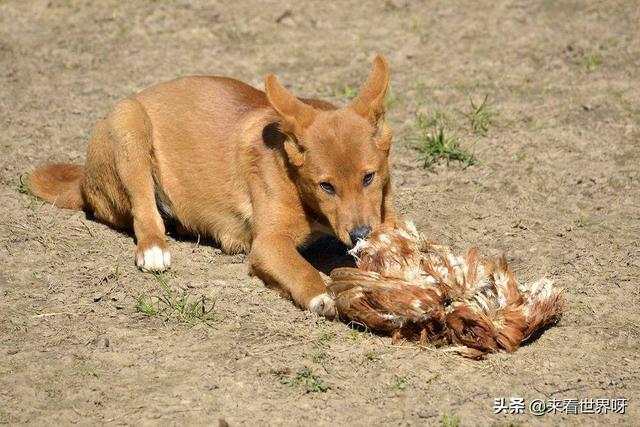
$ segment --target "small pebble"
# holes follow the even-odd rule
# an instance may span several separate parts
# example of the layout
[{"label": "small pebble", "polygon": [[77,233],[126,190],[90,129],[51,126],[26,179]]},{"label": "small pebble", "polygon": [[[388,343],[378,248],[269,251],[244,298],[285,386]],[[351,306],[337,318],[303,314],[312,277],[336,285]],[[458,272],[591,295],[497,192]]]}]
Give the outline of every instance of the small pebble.
[{"label": "small pebble", "polygon": [[110,343],[109,338],[103,335],[101,335],[97,337],[92,341],[92,344],[96,346],[97,348],[105,350],[109,348],[110,347]]}]

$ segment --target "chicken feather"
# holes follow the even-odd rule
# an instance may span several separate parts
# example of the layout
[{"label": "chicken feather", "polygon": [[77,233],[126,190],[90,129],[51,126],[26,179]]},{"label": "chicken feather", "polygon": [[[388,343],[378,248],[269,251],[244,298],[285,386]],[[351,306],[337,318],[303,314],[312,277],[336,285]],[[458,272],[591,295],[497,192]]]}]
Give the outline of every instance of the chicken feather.
[{"label": "chicken feather", "polygon": [[472,247],[464,257],[454,256],[448,247],[425,240],[412,223],[408,222],[402,225],[381,227],[371,232],[367,239],[360,240],[350,252],[356,260],[357,268],[339,268],[332,271],[329,292],[335,300],[340,319],[364,325],[376,331],[389,334],[395,339],[418,340],[421,346],[429,344],[437,346],[450,345],[466,357],[481,358],[487,354],[500,351],[513,352],[538,332],[558,322],[565,309],[564,297],[559,289],[553,287],[553,282],[545,278],[528,285],[517,282],[504,256],[494,261],[480,258],[477,247]]}]

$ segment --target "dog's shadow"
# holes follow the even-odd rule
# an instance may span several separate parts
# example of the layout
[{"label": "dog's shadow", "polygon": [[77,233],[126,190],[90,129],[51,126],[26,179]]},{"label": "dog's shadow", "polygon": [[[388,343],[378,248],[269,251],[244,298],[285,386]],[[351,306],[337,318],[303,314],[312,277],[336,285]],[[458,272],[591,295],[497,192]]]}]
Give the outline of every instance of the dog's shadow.
[{"label": "dog's shadow", "polygon": [[347,253],[348,249],[346,245],[331,237],[323,237],[312,244],[308,247],[301,251],[302,256],[319,271],[327,275],[334,269],[340,267],[356,267],[355,261],[353,257]]},{"label": "dog's shadow", "polygon": [[[333,269],[341,267],[357,267],[353,257],[347,253],[348,247],[338,240],[329,236],[327,236],[319,239],[304,249],[299,252],[315,269],[329,276]],[[200,239],[194,236],[178,233],[174,222],[164,220],[168,235],[177,241],[186,242],[197,242],[202,245],[211,247],[221,249],[220,244],[214,240],[206,238]],[[135,240],[135,236],[132,230],[116,229],[114,230],[128,236]],[[91,213],[85,211],[85,215],[86,219],[99,222]]]}]

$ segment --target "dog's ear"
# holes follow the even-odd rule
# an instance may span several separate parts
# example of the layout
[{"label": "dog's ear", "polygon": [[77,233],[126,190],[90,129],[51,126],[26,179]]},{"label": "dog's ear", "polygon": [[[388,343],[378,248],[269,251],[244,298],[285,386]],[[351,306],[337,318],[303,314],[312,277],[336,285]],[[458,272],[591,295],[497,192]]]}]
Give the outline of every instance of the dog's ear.
[{"label": "dog's ear", "polygon": [[385,96],[387,91],[389,76],[388,63],[381,54],[377,54],[368,77],[361,89],[359,94],[352,102],[350,106],[353,109],[360,115],[368,119],[375,125],[385,112]]},{"label": "dog's ear", "polygon": [[273,109],[281,116],[282,120],[279,127],[281,132],[288,136],[284,143],[284,148],[290,162],[296,166],[302,166],[304,159],[304,148],[299,144],[300,137],[303,133],[305,128],[309,127],[315,119],[316,113],[312,107],[302,102],[287,91],[273,74],[269,74],[265,80],[265,92],[268,100]]},{"label": "dog's ear", "polygon": [[298,135],[302,134],[304,129],[311,125],[316,116],[315,110],[292,95],[280,84],[278,80],[273,74],[269,74],[265,80],[265,90],[267,98],[270,104],[278,114],[282,117],[281,130],[285,133]]}]

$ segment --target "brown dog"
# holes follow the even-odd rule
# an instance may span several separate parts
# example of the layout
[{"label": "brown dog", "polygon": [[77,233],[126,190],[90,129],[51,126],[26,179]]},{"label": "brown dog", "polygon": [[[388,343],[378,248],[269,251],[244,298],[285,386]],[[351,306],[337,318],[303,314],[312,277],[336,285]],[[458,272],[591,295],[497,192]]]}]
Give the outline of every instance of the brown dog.
[{"label": "brown dog", "polygon": [[335,314],[335,308],[319,273],[297,251],[322,234],[333,234],[350,247],[377,225],[395,221],[388,166],[391,130],[384,122],[388,67],[384,57],[377,55],[371,72],[358,97],[346,108],[338,108],[324,101],[294,98],[271,74],[265,80],[265,93],[234,79],[215,77],[186,77],[154,86],[118,103],[96,127],[91,138],[85,166],[52,164],[39,167],[30,177],[30,186],[34,194],[62,208],[83,209],[93,213],[95,218],[116,228],[133,229],[137,241],[136,264],[144,271],[162,271],[171,266],[163,217],[176,221],[182,230],[214,238],[227,253],[248,252],[252,272],[269,285],[290,296],[297,305],[330,317]]}]

